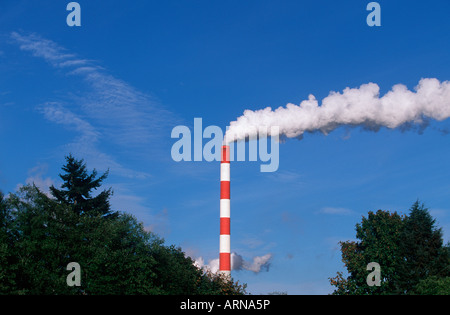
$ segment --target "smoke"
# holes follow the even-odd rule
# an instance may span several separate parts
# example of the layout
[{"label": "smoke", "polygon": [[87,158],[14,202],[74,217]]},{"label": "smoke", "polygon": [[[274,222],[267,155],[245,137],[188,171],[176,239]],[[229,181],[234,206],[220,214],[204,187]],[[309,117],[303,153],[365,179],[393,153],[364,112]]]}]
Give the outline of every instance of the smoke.
[{"label": "smoke", "polygon": [[[258,256],[254,257],[252,261],[248,261],[244,260],[242,256],[238,254],[233,252],[231,255],[231,270],[248,270],[253,272],[258,273],[262,271],[269,271],[270,266],[271,262],[272,254],[267,254],[263,256]],[[200,258],[195,259],[194,264],[199,268],[205,271],[209,271],[216,274],[219,270],[219,259],[214,259],[209,261],[208,264],[205,264],[203,257],[198,257]]]},{"label": "smoke", "polygon": [[244,269],[258,273],[261,271],[269,271],[270,265],[270,261],[272,257],[272,255],[271,254],[267,254],[263,256],[258,256],[254,257],[252,263],[249,263],[245,261],[243,261],[243,265],[242,265]]},{"label": "smoke", "polygon": [[364,84],[357,88],[346,88],[342,93],[332,92],[327,97],[323,99],[321,105],[312,94],[298,105],[289,103],[284,107],[280,107],[274,110],[270,107],[256,111],[246,110],[243,115],[231,123],[225,137],[227,143],[248,139],[253,139],[262,134],[270,136],[277,136],[301,139],[304,133],[319,131],[326,134],[341,126],[361,127],[365,129],[376,131],[383,127],[392,129],[397,128],[409,128],[415,126],[426,127],[429,119],[441,121],[450,117],[450,81],[441,82],[433,78],[425,78],[420,81],[413,91],[408,90],[405,85],[399,84],[392,87],[390,91],[380,98],[380,89],[378,85],[373,83]]}]

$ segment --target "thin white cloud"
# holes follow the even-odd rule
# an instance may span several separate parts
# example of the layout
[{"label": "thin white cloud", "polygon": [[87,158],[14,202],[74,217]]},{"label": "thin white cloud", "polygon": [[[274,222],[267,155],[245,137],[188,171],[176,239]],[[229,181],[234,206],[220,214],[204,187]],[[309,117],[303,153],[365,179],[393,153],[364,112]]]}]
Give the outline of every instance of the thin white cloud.
[{"label": "thin white cloud", "polygon": [[116,158],[111,155],[104,152],[99,149],[96,144],[91,142],[75,141],[76,142],[69,143],[64,146],[64,151],[66,152],[73,153],[77,158],[81,158],[85,159],[88,163],[90,167],[103,171],[107,169],[110,169],[109,175],[117,175],[125,178],[136,179],[147,179],[151,177],[150,173],[129,168],[118,162]]},{"label": "thin white cloud", "polygon": [[124,81],[99,71],[84,69],[83,79],[89,84],[91,92],[81,101],[82,109],[101,126],[105,129],[105,132],[116,142],[122,145],[144,145],[149,143],[159,137],[163,128],[168,125],[168,121],[171,121],[169,112],[156,106],[149,96],[136,90]]},{"label": "thin white cloud", "polygon": [[[28,171],[28,175],[29,175],[25,181],[25,185],[34,185],[38,188],[45,194],[50,197],[51,196],[49,188],[50,186],[55,185],[55,180],[50,177],[44,175],[48,172],[48,164],[39,164]],[[15,190],[18,190],[24,184],[18,184]]]},{"label": "thin white cloud", "polygon": [[83,94],[76,97],[75,101],[88,116],[110,139],[122,145],[146,145],[161,136],[161,129],[169,127],[169,122],[173,122],[174,115],[155,102],[152,97],[135,89],[124,81],[106,73],[105,69],[95,64],[91,60],[80,58],[75,54],[69,52],[64,48],[52,41],[44,38],[36,34],[24,35],[17,32],[11,32],[11,38],[17,42],[21,50],[28,51],[50,63],[53,67],[67,70],[67,75],[79,75],[86,84],[87,90]]},{"label": "thin white cloud", "polygon": [[[163,128],[168,128],[174,117],[171,113],[164,109],[148,95],[137,90],[125,82],[109,74],[101,67],[97,65],[91,60],[85,59],[80,57],[54,42],[35,34],[22,34],[18,32],[12,32],[10,36],[19,46],[21,50],[31,52],[33,56],[41,58],[49,63],[53,68],[65,70],[67,75],[73,75],[81,77],[80,92],[76,95],[70,92],[66,99],[44,103],[37,108],[44,116],[48,120],[78,132],[78,137],[64,147],[82,156],[92,164],[91,159],[95,160],[94,164],[103,164],[99,169],[113,168],[119,175],[136,178],[148,178],[148,173],[128,169],[100,149],[99,139],[127,148],[131,146],[140,148],[139,152],[148,152],[156,149],[166,143],[163,137],[168,135]],[[136,150],[130,150],[130,154]]]},{"label": "thin white cloud", "polygon": [[42,113],[46,119],[55,123],[60,124],[73,129],[80,133],[80,141],[84,143],[89,142],[93,143],[98,141],[100,134],[88,121],[82,119],[77,115],[68,109],[64,107],[61,103],[55,102],[48,102],[38,106],[38,110]]},{"label": "thin white cloud", "polygon": [[54,42],[50,40],[45,39],[36,34],[31,34],[26,36],[22,35],[17,32],[11,32],[11,38],[15,40],[20,45],[20,49],[27,51],[31,51],[34,56],[43,58],[54,66],[58,67],[69,59],[77,57],[73,54],[67,53],[65,49],[59,46]]},{"label": "thin white cloud", "polygon": [[73,60],[69,60],[59,63],[59,66],[62,67],[79,66],[85,65],[90,63],[91,61],[84,59],[77,59]]},{"label": "thin white cloud", "polygon": [[171,231],[169,221],[168,210],[169,209],[165,208],[163,210],[153,215],[152,214],[151,224],[143,228],[146,230],[154,233],[158,235],[165,236],[169,235]]},{"label": "thin white cloud", "polygon": [[296,172],[289,171],[285,170],[279,170],[279,171],[272,173],[268,173],[268,176],[270,176],[271,180],[277,181],[281,183],[294,183],[303,184],[300,180],[302,176],[302,175]]},{"label": "thin white cloud", "polygon": [[171,233],[168,210],[166,207],[160,211],[149,206],[149,202],[144,197],[135,195],[132,188],[129,184],[119,183],[113,183],[111,186],[114,192],[111,198],[111,205],[114,210],[125,211],[131,213],[148,224],[144,226],[144,230],[155,233],[160,236],[165,237]]},{"label": "thin white cloud", "polygon": [[323,214],[338,215],[350,215],[354,213],[352,210],[346,208],[340,207],[324,207],[317,212]]},{"label": "thin white cloud", "polygon": [[56,102],[48,102],[38,106],[38,109],[44,116],[49,121],[62,125],[66,128],[76,131],[78,135],[73,141],[64,146],[66,152],[70,152],[86,159],[93,168],[104,170],[108,168],[112,169],[112,173],[123,177],[132,178],[139,178],[144,179],[150,177],[150,174],[143,172],[133,170],[125,167],[119,163],[111,156],[98,149],[97,144],[101,138],[101,133],[87,121],[68,109],[63,104]]}]

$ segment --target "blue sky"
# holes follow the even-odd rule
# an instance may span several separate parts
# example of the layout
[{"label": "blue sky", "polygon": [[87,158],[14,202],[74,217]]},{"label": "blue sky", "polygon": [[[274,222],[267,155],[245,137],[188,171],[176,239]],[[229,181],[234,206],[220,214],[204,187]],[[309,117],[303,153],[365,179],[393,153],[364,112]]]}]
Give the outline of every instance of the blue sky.
[{"label": "blue sky", "polygon": [[[274,108],[291,103],[298,104],[312,93],[319,101],[331,92],[371,82],[378,83],[383,94],[400,82],[412,90],[422,78],[436,78],[441,81],[450,80],[450,2],[445,0],[419,1],[381,1],[381,27],[369,27],[366,23],[368,1],[172,1],[80,1],[82,27],[67,27],[67,1],[36,1],[2,0],[0,7],[0,190],[11,193],[21,184],[34,182],[42,187],[60,183],[58,176],[66,154],[71,152],[99,171],[111,170],[106,185],[114,188],[114,209],[131,212],[149,229],[163,237],[167,243],[179,245],[194,258],[202,257],[206,263],[218,257],[219,233],[219,162],[174,162],[171,157],[171,131],[177,124],[192,127],[195,117],[203,118],[203,126],[216,125],[224,129],[247,109]],[[445,241],[450,240],[449,121],[430,121],[427,129],[365,131],[358,128],[341,127],[326,136],[320,133],[306,134],[302,141],[290,139],[280,145],[280,167],[276,173],[260,173],[258,162],[237,162],[232,164],[232,250],[251,263],[253,258],[271,254],[270,268],[257,273],[250,270],[233,271],[233,278],[248,284],[248,291],[255,294],[282,291],[292,294],[326,294],[333,291],[327,279],[344,270],[337,242],[355,238],[355,226],[368,211],[381,209],[405,213],[418,198],[426,204],[444,232]]]}]

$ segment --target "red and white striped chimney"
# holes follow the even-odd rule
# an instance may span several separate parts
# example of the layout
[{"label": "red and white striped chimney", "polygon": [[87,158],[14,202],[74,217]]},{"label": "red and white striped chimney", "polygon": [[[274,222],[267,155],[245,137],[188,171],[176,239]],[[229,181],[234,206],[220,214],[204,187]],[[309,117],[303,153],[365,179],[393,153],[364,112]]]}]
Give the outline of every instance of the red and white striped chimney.
[{"label": "red and white striped chimney", "polygon": [[220,245],[219,268],[220,273],[228,277],[231,275],[230,237],[230,147],[225,144],[222,148],[221,168],[220,177],[221,184],[220,191]]}]

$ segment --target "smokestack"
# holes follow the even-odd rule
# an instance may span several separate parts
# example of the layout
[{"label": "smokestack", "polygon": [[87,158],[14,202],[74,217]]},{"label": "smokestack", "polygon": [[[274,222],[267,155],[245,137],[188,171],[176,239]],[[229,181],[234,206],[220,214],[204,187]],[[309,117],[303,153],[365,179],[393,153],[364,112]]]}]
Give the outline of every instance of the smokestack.
[{"label": "smokestack", "polygon": [[230,148],[227,144],[222,147],[221,169],[220,176],[221,185],[220,190],[220,244],[219,267],[219,273],[224,275],[229,278],[231,274],[230,235]]}]

